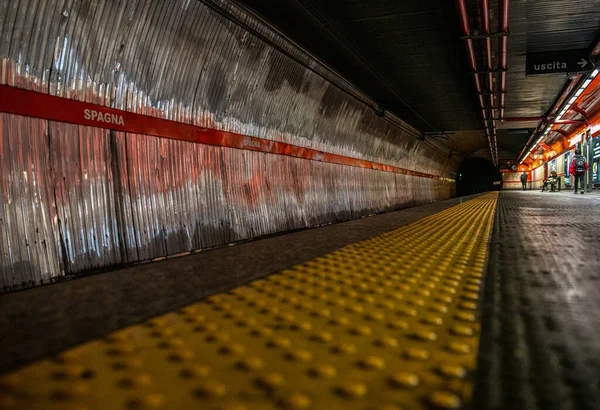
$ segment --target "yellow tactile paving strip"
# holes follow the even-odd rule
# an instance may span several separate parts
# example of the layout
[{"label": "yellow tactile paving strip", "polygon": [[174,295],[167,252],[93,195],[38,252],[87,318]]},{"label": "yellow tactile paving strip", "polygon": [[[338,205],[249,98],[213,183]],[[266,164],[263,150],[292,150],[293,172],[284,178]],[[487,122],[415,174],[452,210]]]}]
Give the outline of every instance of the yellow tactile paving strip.
[{"label": "yellow tactile paving strip", "polygon": [[0,407],[30,409],[270,409],[274,408],[359,409],[452,409],[465,407],[470,397],[479,333],[477,312],[480,284],[484,271],[497,194],[488,194],[406,226],[347,247],[312,261],[182,309],[115,333],[105,339],[90,342],[50,359],[38,362],[0,379]]}]

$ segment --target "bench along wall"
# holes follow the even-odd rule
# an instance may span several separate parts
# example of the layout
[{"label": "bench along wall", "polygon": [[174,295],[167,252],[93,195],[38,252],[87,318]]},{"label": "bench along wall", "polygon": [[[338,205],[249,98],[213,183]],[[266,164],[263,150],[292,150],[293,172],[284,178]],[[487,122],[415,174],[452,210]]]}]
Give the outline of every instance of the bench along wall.
[{"label": "bench along wall", "polygon": [[370,100],[344,80],[247,13],[226,2],[169,1],[100,1],[17,0],[0,2],[0,84],[212,129],[226,131],[396,167],[410,172],[398,173],[236,148],[208,145],[140,133],[119,131],[118,123],[96,127],[5,113],[0,114],[0,288],[5,290],[45,283],[64,276],[211,247],[288,230],[314,226],[449,198],[455,185],[447,178],[457,163],[414,137],[419,133],[395,117],[377,115]]}]

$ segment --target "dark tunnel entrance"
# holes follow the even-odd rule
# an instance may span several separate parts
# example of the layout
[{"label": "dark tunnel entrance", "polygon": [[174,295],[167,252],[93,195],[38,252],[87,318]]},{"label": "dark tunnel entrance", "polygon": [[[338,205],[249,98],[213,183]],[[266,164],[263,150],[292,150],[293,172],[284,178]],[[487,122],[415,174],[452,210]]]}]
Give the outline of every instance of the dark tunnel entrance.
[{"label": "dark tunnel entrance", "polygon": [[501,190],[502,175],[499,169],[495,167],[491,161],[483,158],[466,158],[459,167],[456,179],[456,192],[458,196],[469,195],[494,190]]}]

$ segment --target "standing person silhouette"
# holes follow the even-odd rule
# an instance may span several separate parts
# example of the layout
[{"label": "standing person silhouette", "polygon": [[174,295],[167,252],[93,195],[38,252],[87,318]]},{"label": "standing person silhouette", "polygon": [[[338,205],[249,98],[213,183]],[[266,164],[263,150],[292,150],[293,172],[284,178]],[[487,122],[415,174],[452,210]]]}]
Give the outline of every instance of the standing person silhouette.
[{"label": "standing person silhouette", "polygon": [[524,191],[526,190],[527,178],[527,173],[525,172],[523,172],[520,177],[520,179],[522,183],[522,190]]},{"label": "standing person silhouette", "polygon": [[584,158],[581,154],[581,150],[578,148],[576,148],[574,157],[571,163],[569,168],[569,172],[573,175],[574,179],[574,193],[577,194],[578,186],[581,185],[581,194],[584,194],[584,175],[588,169],[588,165]]}]

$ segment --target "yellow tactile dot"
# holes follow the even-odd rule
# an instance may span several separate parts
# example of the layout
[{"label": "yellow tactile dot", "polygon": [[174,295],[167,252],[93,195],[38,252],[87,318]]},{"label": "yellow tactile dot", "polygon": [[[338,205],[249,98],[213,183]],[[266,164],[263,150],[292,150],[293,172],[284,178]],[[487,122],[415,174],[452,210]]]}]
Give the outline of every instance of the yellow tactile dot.
[{"label": "yellow tactile dot", "polygon": [[353,335],[358,335],[367,336],[371,334],[372,333],[372,329],[368,326],[364,325],[359,325],[351,328],[350,327],[349,333]]},{"label": "yellow tactile dot", "polygon": [[141,372],[136,374],[129,376],[124,377],[118,381],[118,386],[126,388],[132,388],[150,385],[152,382],[152,377],[149,373]]},{"label": "yellow tactile dot", "polygon": [[310,361],[313,355],[310,351],[301,349],[296,349],[285,353],[284,357],[288,360],[293,361],[301,362],[305,362]]},{"label": "yellow tactile dot", "polygon": [[453,297],[449,295],[439,295],[435,297],[435,300],[443,304],[448,304],[452,303],[453,299]]},{"label": "yellow tactile dot", "polygon": [[372,370],[381,369],[385,368],[385,362],[383,358],[376,356],[368,356],[364,358],[359,360],[358,363],[359,367],[364,368],[362,369]]},{"label": "yellow tactile dot", "polygon": [[340,395],[352,398],[360,398],[366,395],[368,390],[366,385],[360,382],[349,382],[339,386],[336,390]]},{"label": "yellow tactile dot", "polygon": [[169,327],[163,327],[159,328],[156,328],[151,331],[151,336],[158,338],[164,337],[165,338],[171,337],[175,334],[175,330],[173,328]]},{"label": "yellow tactile dot", "polygon": [[194,328],[194,331],[199,332],[209,332],[214,331],[218,328],[217,324],[211,321],[207,321],[209,322],[201,322],[197,324]]},{"label": "yellow tactile dot", "polygon": [[394,387],[401,388],[407,388],[414,387],[418,386],[420,382],[420,378],[416,373],[408,372],[400,372],[390,376],[389,380],[390,384]]},{"label": "yellow tactile dot", "polygon": [[393,320],[387,323],[387,327],[391,329],[400,329],[405,330],[409,328],[409,325],[407,321],[401,320]]},{"label": "yellow tactile dot", "polygon": [[429,315],[424,317],[421,321],[423,323],[429,325],[441,326],[444,322],[443,318],[438,316],[435,316]]},{"label": "yellow tactile dot", "polygon": [[460,365],[456,364],[448,363],[450,364],[444,364],[440,365],[438,369],[439,373],[446,377],[462,379],[466,377],[467,373],[468,373],[466,368]]},{"label": "yellow tactile dot", "polygon": [[310,340],[317,341],[315,342],[325,343],[331,341],[333,338],[333,334],[327,331],[320,331],[310,335]]},{"label": "yellow tactile dot", "polygon": [[464,302],[459,303],[458,307],[462,309],[469,310],[476,310],[478,307],[476,303],[464,301]]},{"label": "yellow tactile dot", "polygon": [[475,334],[475,330],[473,327],[469,326],[460,325],[456,325],[451,328],[451,332],[457,335],[464,336],[469,337],[467,336],[472,336]]},{"label": "yellow tactile dot", "polygon": [[373,341],[374,345],[382,347],[397,347],[399,343],[398,339],[394,337],[385,335],[378,338],[377,338]]},{"label": "yellow tactile dot", "polygon": [[395,303],[392,301],[387,300],[383,300],[378,303],[375,305],[379,308],[386,310],[392,310],[396,307],[396,303]]},{"label": "yellow tactile dot", "polygon": [[231,338],[229,334],[224,332],[213,332],[215,333],[210,333],[206,335],[205,339],[207,342],[216,343],[227,343]]},{"label": "yellow tactile dot", "polygon": [[185,345],[185,343],[183,339],[179,337],[174,337],[174,338],[167,340],[161,340],[161,341],[157,343],[157,347],[161,348],[162,349],[168,349],[179,348]]},{"label": "yellow tactile dot", "polygon": [[[132,344],[126,343],[128,344],[122,344],[116,345],[105,350],[105,353],[110,356],[125,356],[129,355],[135,351],[135,346]],[[71,361],[73,360],[72,358]]]},{"label": "yellow tactile dot", "polygon": [[425,300],[418,298],[410,298],[412,299],[407,299],[406,302],[407,304],[420,307],[425,305]]},{"label": "yellow tactile dot", "polygon": [[290,327],[291,330],[300,331],[308,331],[312,329],[313,328],[313,324],[311,322],[305,321],[304,322],[296,323],[291,324]]},{"label": "yellow tactile dot", "polygon": [[475,301],[479,300],[479,296],[477,293],[471,292],[466,292],[462,294],[463,299],[474,301]]},{"label": "yellow tactile dot", "polygon": [[331,378],[337,375],[337,371],[335,367],[331,365],[327,364],[318,364],[308,370],[308,375],[317,378]]},{"label": "yellow tactile dot", "polygon": [[114,370],[119,370],[136,369],[142,367],[143,363],[143,360],[139,357],[134,357],[136,356],[132,357],[129,357],[118,360],[114,362],[112,366]]},{"label": "yellow tactile dot", "polygon": [[150,409],[157,408],[161,407],[164,403],[164,397],[160,394],[152,393],[147,395],[132,399],[128,401],[127,407],[130,409]]},{"label": "yellow tactile dot", "polygon": [[169,360],[173,362],[183,362],[188,361],[194,358],[196,356],[195,355],[194,351],[187,349],[180,349],[170,353],[168,356],[168,360]]},{"label": "yellow tactile dot", "polygon": [[462,401],[458,396],[453,393],[444,391],[436,391],[431,394],[429,398],[429,402],[435,407],[441,409],[459,409],[462,405]]},{"label": "yellow tactile dot", "polygon": [[475,293],[479,292],[481,288],[480,287],[479,285],[472,284],[468,284],[464,286],[464,289],[469,291],[471,292],[475,292]]},{"label": "yellow tactile dot", "polygon": [[469,322],[474,322],[477,320],[477,316],[473,312],[467,311],[457,311],[454,317],[459,320]]},{"label": "yellow tactile dot", "polygon": [[266,346],[273,348],[286,348],[290,346],[292,341],[288,338],[284,337],[274,337],[272,338],[266,342]]},{"label": "yellow tactile dot", "polygon": [[289,394],[286,398],[282,400],[282,404],[284,408],[295,409],[304,409],[310,407],[311,403],[310,398],[306,394],[299,392],[294,392]]},{"label": "yellow tactile dot", "polygon": [[366,310],[365,309],[362,305],[352,305],[346,308],[347,313],[348,312],[353,313],[362,313]]},{"label": "yellow tactile dot", "polygon": [[[404,300],[405,297],[403,293],[398,292],[394,292],[389,294],[386,296],[388,299],[400,300]],[[395,288],[405,288],[405,286],[398,286]],[[405,290],[408,290],[408,287],[406,287],[407,289]]]},{"label": "yellow tactile dot", "polygon": [[412,360],[425,360],[429,359],[430,355],[429,351],[424,349],[418,348],[408,348],[404,353],[404,357],[405,357]]},{"label": "yellow tactile dot", "polygon": [[385,319],[385,315],[381,312],[369,312],[365,315],[365,319],[367,320],[371,320],[375,321],[376,320],[378,321],[383,320]]},{"label": "yellow tactile dot", "polygon": [[224,396],[227,392],[227,386],[224,384],[217,381],[205,381],[198,386],[194,391],[195,394],[200,397],[211,398],[215,398]]},{"label": "yellow tactile dot", "polygon": [[331,318],[328,322],[328,324],[332,325],[347,326],[351,323],[350,319],[346,317],[342,316],[338,316],[340,317],[335,317]]},{"label": "yellow tactile dot", "polygon": [[423,329],[419,329],[421,330],[416,330],[411,333],[410,334],[411,337],[417,340],[423,341],[430,342],[436,341],[438,339],[438,335],[435,332]]},{"label": "yellow tactile dot", "polygon": [[395,313],[400,316],[404,316],[411,317],[417,316],[418,312],[415,308],[404,306],[402,306],[397,309]]},{"label": "yellow tactile dot", "polygon": [[431,304],[430,306],[429,304],[429,309],[431,312],[442,313],[446,313],[448,312],[448,308],[446,305],[442,304]]},{"label": "yellow tactile dot", "polygon": [[231,344],[226,344],[218,348],[219,353],[226,355],[239,355],[244,353],[246,349],[244,345],[237,343],[229,343]]},{"label": "yellow tactile dot", "polygon": [[284,384],[284,376],[279,373],[273,372],[256,378],[256,382],[259,386],[264,387],[270,389],[274,389],[279,387]]},{"label": "yellow tactile dot", "polygon": [[468,344],[460,342],[453,341],[448,344],[447,347],[448,350],[455,353],[466,354],[471,352],[471,348]]},{"label": "yellow tactile dot", "polygon": [[255,370],[259,369],[263,367],[263,361],[260,357],[254,356],[250,356],[241,359],[235,362],[235,367],[239,370],[246,371]]}]

